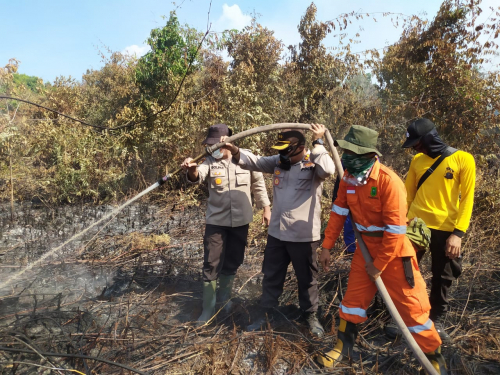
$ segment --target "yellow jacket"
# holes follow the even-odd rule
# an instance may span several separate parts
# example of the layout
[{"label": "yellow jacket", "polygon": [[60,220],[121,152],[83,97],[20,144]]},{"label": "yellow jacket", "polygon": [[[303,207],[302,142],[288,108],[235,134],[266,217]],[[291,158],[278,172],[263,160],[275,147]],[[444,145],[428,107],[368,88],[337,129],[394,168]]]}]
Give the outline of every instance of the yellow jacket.
[{"label": "yellow jacket", "polygon": [[417,184],[421,177],[436,160],[422,153],[417,154],[412,160],[405,184],[407,192],[407,203],[409,208],[408,219],[416,217],[423,219],[429,228],[445,231],[454,232],[461,237],[468,228],[472,212],[475,186],[475,161],[471,154],[460,150],[445,158],[436,169],[421,186],[417,192]]}]

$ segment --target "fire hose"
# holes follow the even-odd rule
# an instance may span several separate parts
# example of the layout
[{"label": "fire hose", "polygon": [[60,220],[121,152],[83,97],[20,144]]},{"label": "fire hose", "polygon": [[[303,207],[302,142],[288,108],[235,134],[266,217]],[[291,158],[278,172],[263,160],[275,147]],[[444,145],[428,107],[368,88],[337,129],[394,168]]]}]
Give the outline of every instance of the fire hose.
[{"label": "fire hose", "polygon": [[[47,258],[55,253],[70,242],[80,237],[94,227],[104,221],[111,219],[102,226],[103,229],[117,213],[138,199],[166,182],[174,175],[178,174],[183,169],[179,168],[173,172],[168,174],[146,189],[114,210],[69,239],[62,244],[46,253],[37,260],[28,265],[15,274],[0,283],[0,289],[5,287],[27,271],[40,264]],[[392,317],[417,359],[426,371],[432,375],[438,375],[437,371],[433,367],[418,345],[403,321],[389,295],[389,294],[380,276],[374,281]],[[228,143],[259,133],[282,129],[298,129],[311,130],[311,125],[307,124],[289,123],[278,123],[259,127],[247,130],[234,135],[228,138],[223,142],[207,147],[204,152],[193,159],[192,162],[196,162]],[[327,128],[325,133],[328,145],[333,155],[333,159],[338,173],[342,176],[343,170],[338,153],[334,145],[333,139]],[[373,261],[364,242],[357,228],[353,226],[354,232],[364,258],[367,263]]]},{"label": "fire hose", "polygon": [[[402,319],[387,290],[380,276],[375,281],[377,288],[395,323],[401,331],[404,338],[410,347],[418,361],[427,372],[432,375],[439,375],[416,342]],[[227,143],[231,143],[239,139],[258,133],[281,129],[298,129],[311,130],[311,125],[307,124],[289,123],[280,123],[260,127],[247,130],[227,138],[225,142],[221,142],[206,148],[205,152],[191,161],[195,162],[223,146]],[[339,155],[334,145],[333,139],[327,128],[325,134],[328,145],[332,153],[337,172],[341,178],[344,172]],[[373,260],[364,242],[358,229],[353,225],[354,232],[366,263],[374,261]],[[160,185],[169,178],[168,175],[159,181]],[[173,174],[177,173],[182,169],[177,169]],[[349,214],[352,220],[351,212]]]}]

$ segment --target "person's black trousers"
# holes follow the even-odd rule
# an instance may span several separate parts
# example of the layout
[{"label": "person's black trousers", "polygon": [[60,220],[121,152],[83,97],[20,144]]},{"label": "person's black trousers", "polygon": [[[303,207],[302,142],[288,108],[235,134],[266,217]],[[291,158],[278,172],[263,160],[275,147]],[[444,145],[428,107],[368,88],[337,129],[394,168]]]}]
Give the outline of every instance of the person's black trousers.
[{"label": "person's black trousers", "polygon": [[212,281],[217,279],[220,274],[231,276],[236,274],[238,268],[243,262],[249,226],[248,224],[240,227],[229,227],[206,224],[205,232],[203,241],[204,245],[203,281]]},{"label": "person's black trousers", "polygon": [[316,251],[319,245],[319,241],[309,242],[295,242],[281,241],[273,236],[268,235],[267,243],[264,254],[264,259],[262,271],[264,274],[262,295],[260,304],[267,309],[278,306],[278,300],[282,293],[289,263],[292,262],[298,283],[298,288],[299,304],[302,311],[307,312],[316,312],[318,308],[318,293],[317,276],[318,270],[317,255]]},{"label": "person's black trousers", "polygon": [[[431,259],[431,269],[432,275],[430,297],[431,310],[430,315],[430,319],[434,321],[439,320],[449,309],[448,293],[453,281],[457,279],[461,274],[462,270],[462,257],[453,260],[448,258],[445,253],[447,239],[453,233],[434,229],[431,229],[431,241],[430,245]],[[424,252],[417,252],[418,263],[423,258]]]}]

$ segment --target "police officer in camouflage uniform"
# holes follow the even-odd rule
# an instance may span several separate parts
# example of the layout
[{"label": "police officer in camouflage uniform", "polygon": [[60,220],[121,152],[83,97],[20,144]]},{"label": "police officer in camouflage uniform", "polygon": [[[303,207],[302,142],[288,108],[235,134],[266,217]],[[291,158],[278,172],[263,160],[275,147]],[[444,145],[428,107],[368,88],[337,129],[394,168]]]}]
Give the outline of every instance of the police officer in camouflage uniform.
[{"label": "police officer in camouflage uniform", "polygon": [[[249,226],[253,219],[251,192],[258,208],[263,208],[263,223],[269,225],[270,215],[270,205],[262,173],[258,172],[250,172],[243,169],[231,160],[231,155],[228,150],[220,149],[214,152],[200,165],[193,163],[191,158],[185,159],[181,166],[185,170],[188,182],[193,183],[201,183],[207,180],[209,192],[206,215],[206,225],[204,237],[203,288],[203,312],[198,319],[199,325],[204,324],[212,318],[215,312],[216,292],[216,283],[219,278],[219,298],[228,310],[230,306],[230,300],[232,287],[237,270],[243,262]],[[219,142],[223,136],[230,136],[232,131],[224,124],[218,124],[209,128],[208,135],[203,144],[210,146]]]},{"label": "police officer in camouflage uniform", "polygon": [[259,329],[266,321],[266,315],[271,317],[273,308],[278,306],[278,300],[283,290],[288,265],[291,261],[298,281],[299,304],[313,335],[320,337],[325,333],[316,316],[319,302],[317,280],[318,267],[316,250],[319,246],[321,222],[321,199],[324,180],[335,172],[334,163],[323,145],[322,137],[325,131],[324,125],[312,124],[314,150],[310,153],[305,146],[305,136],[301,130],[283,130],[279,135],[279,143],[272,147],[279,150],[279,155],[264,157],[254,155],[231,144],[225,146],[231,153],[240,166],[245,169],[273,174],[273,207],[262,271],[264,275],[262,295],[260,303],[266,313],[257,318],[247,329],[252,330]]}]

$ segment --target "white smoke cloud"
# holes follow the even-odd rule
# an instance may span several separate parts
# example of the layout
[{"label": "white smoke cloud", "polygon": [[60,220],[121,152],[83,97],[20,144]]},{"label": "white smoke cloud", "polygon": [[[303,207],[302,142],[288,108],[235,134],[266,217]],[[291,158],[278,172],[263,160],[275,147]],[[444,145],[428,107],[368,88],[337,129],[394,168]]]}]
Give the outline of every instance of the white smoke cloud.
[{"label": "white smoke cloud", "polygon": [[147,45],[137,46],[139,45],[132,45],[124,48],[121,52],[121,53],[125,55],[134,56],[138,58],[142,56],[147,53],[150,49],[151,48]]},{"label": "white smoke cloud", "polygon": [[223,7],[223,13],[216,22],[217,31],[220,31],[228,29],[235,29],[240,30],[251,23],[252,17],[249,15],[245,15],[237,4],[230,6],[224,3]]}]

